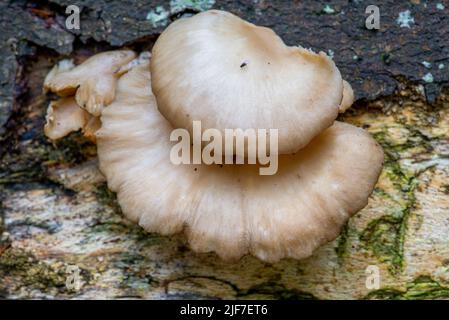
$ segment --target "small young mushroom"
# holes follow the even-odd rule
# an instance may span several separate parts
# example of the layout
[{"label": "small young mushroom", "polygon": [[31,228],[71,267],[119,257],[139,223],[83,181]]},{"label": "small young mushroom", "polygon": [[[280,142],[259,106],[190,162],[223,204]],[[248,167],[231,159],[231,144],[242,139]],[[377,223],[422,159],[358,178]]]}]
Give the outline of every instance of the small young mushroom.
[{"label": "small young mushroom", "polygon": [[289,47],[270,29],[251,24],[230,13],[212,9],[189,18],[179,19],[173,23],[160,35],[153,48],[151,61],[152,87],[160,111],[174,127],[192,130],[192,120],[201,120],[203,128],[215,128],[221,130],[228,128],[279,129],[279,154],[293,153],[307,145],[309,141],[331,125],[337,117],[343,92],[343,82],[339,71],[332,60],[323,51],[318,54],[301,47]]},{"label": "small young mushroom", "polygon": [[75,67],[73,60],[69,59],[65,59],[58,62],[51,70],[47,75],[44,81],[44,88],[43,86],[44,93],[48,93],[53,91],[57,89],[57,94],[62,97],[66,96],[73,95],[76,89],[74,91],[73,87],[59,87],[57,88],[53,85],[52,87],[48,86],[53,82],[53,80],[56,76],[61,73],[65,73],[71,70]]},{"label": "small young mushroom", "polygon": [[58,65],[48,74],[44,82],[44,90],[47,92],[53,92],[61,96],[75,95],[76,101],[78,105],[85,109],[91,114],[95,116],[99,116],[103,107],[108,105],[114,98],[116,81],[119,75],[118,72],[123,65],[125,65],[135,58],[135,53],[130,50],[119,50],[115,51],[104,52],[93,56],[77,67],[73,69],[73,65],[68,64]]},{"label": "small young mushroom", "polygon": [[66,97],[50,103],[47,110],[46,118],[46,122],[44,129],[46,136],[53,140],[59,139],[65,136],[71,132],[76,131],[82,128],[86,125],[88,118],[87,112],[79,107],[73,97]]},{"label": "small young mushroom", "polygon": [[91,141],[95,142],[95,132],[101,127],[101,123],[99,117],[92,116],[86,111],[78,106],[73,96],[71,97],[67,97],[51,102],[47,110],[46,118],[46,122],[44,129],[46,136],[53,140],[59,139],[67,135],[72,132],[82,129],[83,135]]},{"label": "small young mushroom", "polygon": [[381,171],[383,156],[382,148],[363,130],[348,124],[337,122],[316,137],[303,149],[293,155],[282,155],[279,159],[279,171],[273,176],[259,176],[257,165],[173,165],[170,160],[170,151],[173,144],[169,138],[174,127],[158,112],[156,100],[151,91],[151,81],[148,63],[143,62],[133,67],[118,80],[115,100],[101,112],[102,128],[96,133],[100,168],[107,178],[109,188],[117,193],[118,200],[124,214],[150,232],[156,232],[167,235],[184,231],[193,250],[200,252],[214,251],[224,259],[237,259],[246,254],[252,254],[265,261],[274,262],[284,257],[303,258],[311,255],[314,249],[336,237],[342,227],[351,216],[365,206]]}]

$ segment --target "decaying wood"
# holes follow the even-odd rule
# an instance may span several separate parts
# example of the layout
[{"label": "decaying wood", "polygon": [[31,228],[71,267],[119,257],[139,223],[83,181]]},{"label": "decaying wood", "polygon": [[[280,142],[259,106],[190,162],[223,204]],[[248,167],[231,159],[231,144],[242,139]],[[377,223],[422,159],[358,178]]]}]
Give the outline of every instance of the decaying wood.
[{"label": "decaying wood", "polygon": [[[443,86],[449,81],[447,1],[441,1],[446,11],[440,12],[433,3],[385,1],[390,7],[384,14],[384,28],[375,36],[363,28],[365,4],[350,5],[345,1],[337,1],[324,11],[324,2],[293,2],[241,1],[239,7],[230,1],[204,1],[199,8],[170,7],[168,2],[161,5],[167,13],[165,20],[154,20],[156,5],[146,0],[132,6],[122,0],[105,9],[100,2],[86,1],[86,25],[77,35],[63,29],[64,1],[50,1],[38,5],[30,0],[20,4],[1,4],[0,11],[16,14],[26,27],[6,28],[1,37],[15,38],[1,47],[2,63],[7,66],[1,76],[0,135],[0,298],[271,298],[275,299],[390,298],[398,299],[449,298],[449,90]],[[113,194],[109,192],[97,167],[95,146],[76,133],[63,141],[52,143],[43,136],[44,112],[49,100],[41,91],[43,78],[54,63],[66,54],[78,61],[94,52],[125,44],[137,49],[151,46],[152,40],[170,20],[181,14],[212,7],[229,9],[254,22],[274,27],[291,44],[296,42],[335,53],[335,60],[349,81],[353,79],[358,102],[340,119],[365,128],[381,143],[387,157],[380,179],[367,207],[352,218],[338,239],[321,248],[311,258],[301,261],[285,260],[269,266],[250,256],[232,264],[222,262],[214,254],[196,254],[187,249],[183,237],[165,237],[147,233],[124,219]],[[409,29],[399,27],[395,21],[399,11],[411,10],[417,23]],[[366,286],[368,266],[378,266],[380,273],[380,290]],[[70,286],[70,265],[79,267],[82,284],[78,290]],[[423,81],[422,77],[429,72],[433,73],[434,83]],[[130,8],[128,19],[123,20],[123,6]],[[321,35],[327,32],[332,35],[344,33],[340,38]],[[423,60],[432,63],[431,70],[423,65]],[[75,39],[89,42],[79,46]],[[6,23],[3,15],[0,24]],[[101,20],[95,12],[101,12]]]}]

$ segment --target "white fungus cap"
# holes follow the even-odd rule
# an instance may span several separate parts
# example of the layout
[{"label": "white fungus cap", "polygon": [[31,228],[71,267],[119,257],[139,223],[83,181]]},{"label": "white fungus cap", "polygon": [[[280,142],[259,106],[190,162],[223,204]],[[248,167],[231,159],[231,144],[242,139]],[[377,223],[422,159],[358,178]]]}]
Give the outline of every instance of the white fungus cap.
[{"label": "white fungus cap", "polygon": [[200,120],[204,129],[215,128],[220,130],[229,129],[279,129],[279,154],[293,153],[306,146],[311,140],[325,129],[332,125],[338,114],[343,91],[343,82],[339,71],[332,60],[323,51],[318,54],[301,47],[289,47],[270,29],[249,23],[230,13],[212,9],[189,18],[179,19],[170,25],[160,36],[153,47],[151,64],[152,88],[157,100],[159,110],[174,127],[192,129],[192,120]]}]

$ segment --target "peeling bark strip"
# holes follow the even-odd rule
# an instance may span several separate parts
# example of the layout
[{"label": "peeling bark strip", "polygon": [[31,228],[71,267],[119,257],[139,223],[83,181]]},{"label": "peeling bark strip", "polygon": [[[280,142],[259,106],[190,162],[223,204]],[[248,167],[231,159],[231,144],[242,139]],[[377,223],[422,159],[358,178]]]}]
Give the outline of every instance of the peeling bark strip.
[{"label": "peeling bark strip", "polygon": [[[169,2],[133,1],[114,1],[107,7],[100,1],[83,1],[80,33],[70,33],[63,28],[67,1],[4,1],[0,3],[0,60],[3,70],[0,74],[0,126],[9,119],[0,144],[0,298],[207,298],[330,299],[334,298],[401,299],[449,299],[449,127],[449,92],[445,89],[432,105],[425,99],[437,94],[439,85],[447,84],[449,76],[448,48],[449,44],[448,1],[412,1],[384,1],[380,6],[380,31],[364,30],[366,2],[332,1],[271,2],[263,1],[216,1],[213,7],[229,10],[253,22],[273,27],[290,45],[297,43],[335,53],[334,58],[361,98],[379,98],[369,102],[361,102],[340,120],[366,128],[382,145],[387,156],[383,173],[368,206],[351,220],[340,238],[317,251],[311,258],[303,261],[284,260],[270,266],[248,256],[234,264],[223,263],[212,254],[194,254],[186,248],[183,238],[148,234],[124,219],[113,195],[107,188],[95,165],[95,147],[77,134],[53,145],[43,136],[44,111],[49,101],[41,92],[43,79],[56,60],[68,55],[80,61],[92,52],[126,44],[140,48],[163,29],[165,23],[183,13],[191,13],[199,9],[172,9]],[[367,266],[378,266],[380,271],[380,290],[366,288]],[[71,266],[79,266],[82,287],[77,291],[66,286]],[[397,22],[400,13],[408,9],[415,22],[401,28],[405,18]],[[146,20],[150,11],[162,17],[154,28],[152,20]],[[15,94],[20,95],[12,109]]]}]

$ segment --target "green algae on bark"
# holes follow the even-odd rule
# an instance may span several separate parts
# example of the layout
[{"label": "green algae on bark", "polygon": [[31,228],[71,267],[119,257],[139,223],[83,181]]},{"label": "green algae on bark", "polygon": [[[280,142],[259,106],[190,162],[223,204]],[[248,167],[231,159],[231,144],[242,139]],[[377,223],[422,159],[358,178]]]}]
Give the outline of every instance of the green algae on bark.
[{"label": "green algae on bark", "polygon": [[340,262],[342,262],[342,261],[347,254],[347,247],[349,244],[350,238],[349,240],[350,226],[350,221],[346,223],[346,224],[342,229],[341,233],[340,234],[336,240],[337,244],[335,248],[335,250]]},{"label": "green algae on bark", "polygon": [[397,162],[390,160],[387,155],[387,160],[385,166],[385,170],[389,178],[402,194],[402,201],[398,202],[399,208],[395,208],[394,212],[392,213],[370,221],[367,227],[361,233],[360,238],[366,248],[370,249],[382,262],[386,261],[391,263],[390,271],[395,272],[401,271],[403,267],[404,243],[407,230],[407,223],[410,215],[415,204],[415,200],[414,191],[418,182],[415,177],[405,174],[401,169]]},{"label": "green algae on bark", "polygon": [[13,286],[15,286],[13,278],[21,279],[18,285],[30,288],[50,290],[55,288],[58,292],[62,292],[66,291],[65,285],[67,276],[65,273],[63,268],[55,268],[45,263],[38,260],[31,254],[19,249],[10,248],[0,255],[0,276],[3,280],[0,284],[0,289],[4,290],[8,288],[1,288],[2,285],[7,285],[11,280]]},{"label": "green algae on bark", "polygon": [[402,290],[393,288],[384,288],[370,292],[364,299],[375,299],[406,300],[437,299],[447,299],[449,296],[449,287],[441,284],[428,275],[422,275],[415,279],[411,282],[406,284],[406,289]]},{"label": "green algae on bark", "polygon": [[[364,230],[360,233],[360,239],[365,248],[369,250],[382,262],[386,262],[390,263],[390,271],[394,273],[400,272],[404,266],[404,244],[406,237],[408,225],[408,221],[414,209],[416,200],[415,195],[415,190],[417,186],[419,172],[414,172],[402,167],[400,161],[404,158],[403,154],[418,154],[433,153],[433,148],[430,138],[425,135],[418,129],[404,120],[399,113],[398,118],[394,126],[386,124],[372,134],[374,137],[384,149],[385,157],[384,170],[384,179],[388,179],[392,186],[393,190],[384,190],[377,187],[374,193],[391,201],[395,205],[389,208],[385,214],[370,221]],[[394,136],[398,130],[403,130],[406,134],[405,138],[401,136],[397,137]],[[393,133],[388,131],[393,128]],[[432,139],[438,139],[437,136]]]}]

